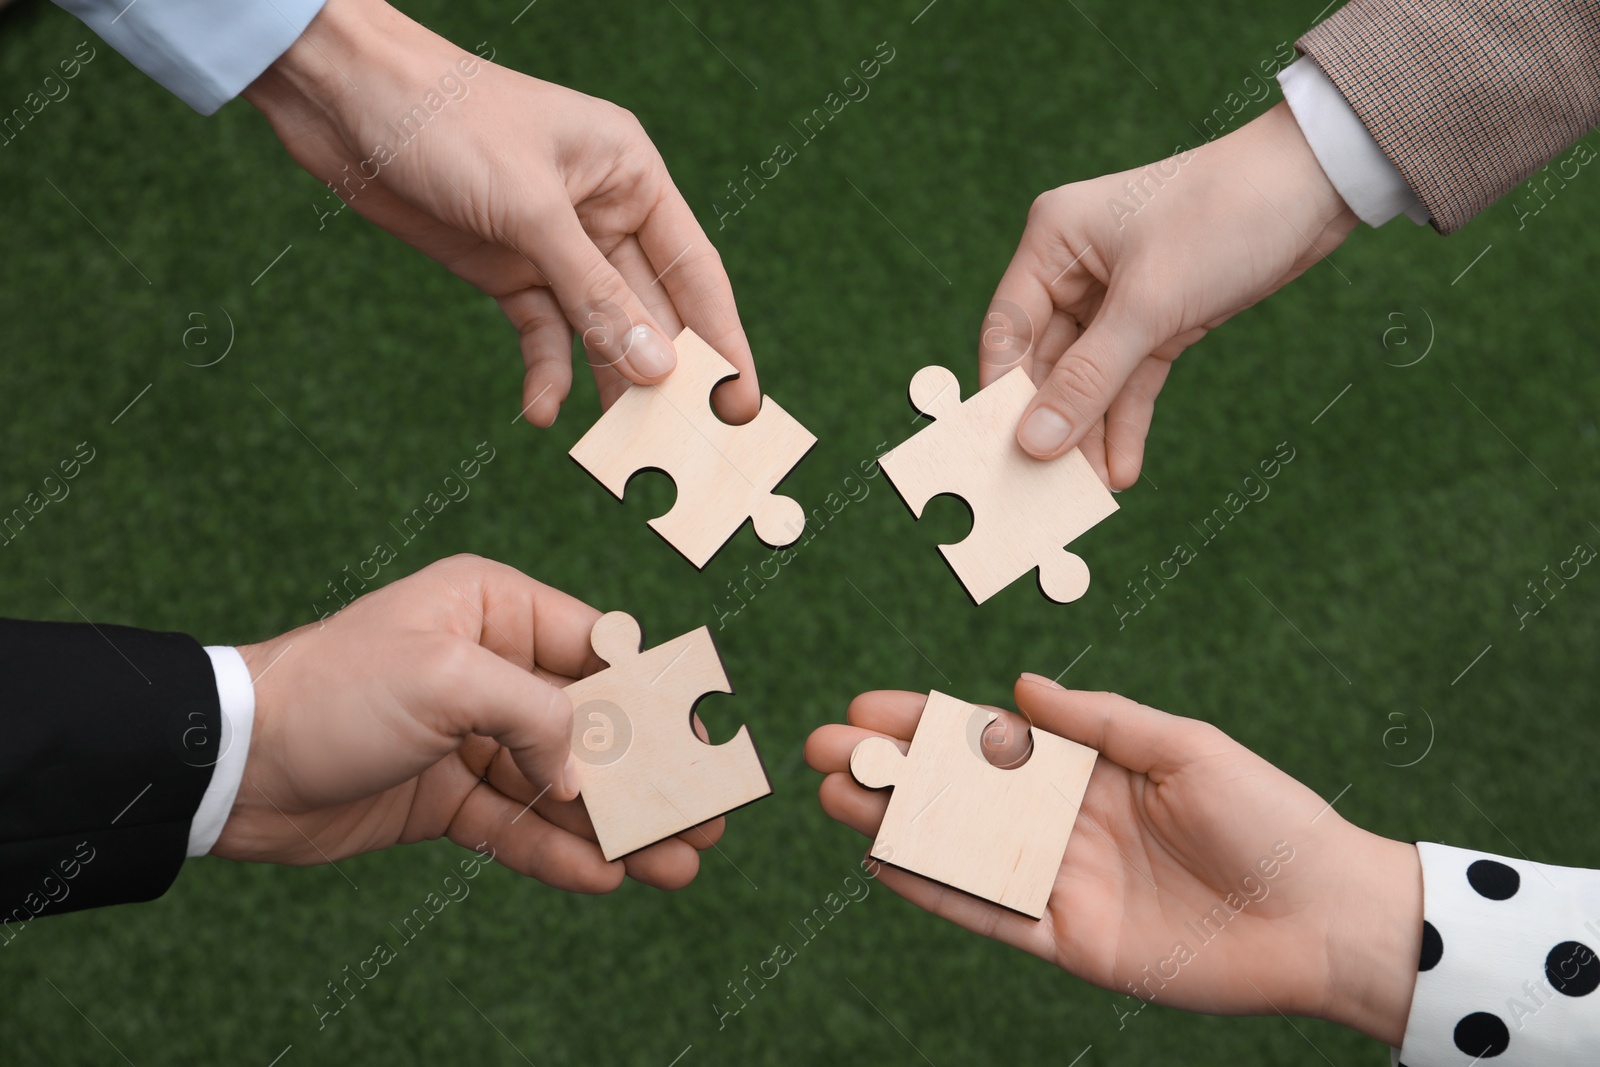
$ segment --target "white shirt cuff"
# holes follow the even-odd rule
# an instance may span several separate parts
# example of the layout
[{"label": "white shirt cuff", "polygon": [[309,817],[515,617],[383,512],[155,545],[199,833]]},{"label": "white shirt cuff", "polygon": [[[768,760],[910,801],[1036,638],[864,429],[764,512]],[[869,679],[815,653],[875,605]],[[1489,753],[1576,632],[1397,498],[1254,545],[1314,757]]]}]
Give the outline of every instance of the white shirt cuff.
[{"label": "white shirt cuff", "polygon": [[326,0],[55,0],[56,4],[80,19],[112,48],[203,115],[210,115],[248,86],[292,44],[321,9]]},{"label": "white shirt cuff", "polygon": [[207,646],[205,650],[213,665],[221,710],[221,753],[213,768],[211,780],[191,823],[187,852],[188,857],[204,856],[213,848],[230,813],[241,782],[252,734],[255,705],[253,682],[248,667],[235,647]]},{"label": "white shirt cuff", "polygon": [[1364,223],[1377,228],[1403,212],[1420,226],[1428,221],[1428,212],[1406,184],[1347,101],[1315,61],[1303,56],[1277,74],[1286,100],[1320,165],[1342,198]]}]

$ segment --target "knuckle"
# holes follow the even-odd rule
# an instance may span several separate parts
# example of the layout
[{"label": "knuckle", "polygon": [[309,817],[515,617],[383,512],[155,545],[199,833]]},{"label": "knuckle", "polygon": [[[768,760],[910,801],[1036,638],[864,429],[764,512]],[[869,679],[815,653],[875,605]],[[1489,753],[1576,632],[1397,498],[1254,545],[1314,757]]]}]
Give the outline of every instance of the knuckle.
[{"label": "knuckle", "polygon": [[1049,217],[1060,202],[1061,189],[1052,189],[1038,195],[1032,202],[1029,209],[1027,219],[1030,226],[1043,221]]},{"label": "knuckle", "polygon": [[535,301],[507,311],[508,317],[519,334],[525,336],[542,333],[552,329],[570,330],[566,317],[555,308],[542,301]]},{"label": "knuckle", "polygon": [[476,646],[446,634],[431,635],[415,652],[413,662],[424,678],[428,679],[434,689],[454,705],[463,705],[462,696],[471,690],[477,666]]},{"label": "knuckle", "polygon": [[586,333],[586,343],[605,343],[616,339],[626,331],[628,316],[623,306],[632,294],[621,275],[603,258],[597,257],[595,262],[586,270],[580,282],[584,309],[583,319],[608,327],[603,330],[591,330]]},{"label": "knuckle", "polygon": [[1210,752],[1232,744],[1231,738],[1219,727],[1207,721],[1189,719],[1184,724],[1184,736],[1185,748],[1198,752]]},{"label": "knuckle", "polygon": [[552,685],[547,687],[541,719],[550,729],[552,733],[564,743],[569,742],[574,718],[574,708],[572,702],[563,689]]},{"label": "knuckle", "polygon": [[1050,389],[1061,401],[1075,408],[1104,396],[1109,391],[1110,381],[1104,369],[1092,359],[1081,356],[1069,356],[1059,363],[1050,379]]},{"label": "knuckle", "polygon": [[430,564],[420,572],[458,582],[463,580],[468,576],[477,576],[490,564],[484,557],[468,552],[462,552],[445,557]]},{"label": "knuckle", "polygon": [[719,251],[708,239],[697,243],[697,247],[685,258],[685,266],[691,268],[691,272],[715,272],[719,278],[725,277],[724,261]]},{"label": "knuckle", "polygon": [[634,112],[623,106],[607,102],[611,120],[628,133],[634,135],[644,133],[644,128],[642,123]]}]

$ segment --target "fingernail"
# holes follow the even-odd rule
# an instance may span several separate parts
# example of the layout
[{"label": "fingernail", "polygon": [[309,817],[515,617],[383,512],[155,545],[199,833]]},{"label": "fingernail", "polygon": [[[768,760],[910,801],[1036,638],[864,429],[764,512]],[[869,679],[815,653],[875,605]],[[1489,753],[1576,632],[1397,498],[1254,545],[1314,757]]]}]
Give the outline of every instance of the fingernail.
[{"label": "fingernail", "polygon": [[562,786],[565,793],[575,796],[581,791],[581,779],[577,760],[575,754],[569,754],[562,773]]},{"label": "fingernail", "polygon": [[1023,672],[1020,678],[1024,681],[1039,685],[1055,690],[1064,690],[1065,687],[1061,685],[1058,681],[1051,679],[1029,672]]},{"label": "fingernail", "polygon": [[1067,439],[1071,431],[1071,424],[1054,410],[1047,407],[1038,407],[1026,418],[1020,430],[1019,439],[1025,451],[1036,456],[1048,456],[1058,450]]},{"label": "fingernail", "polygon": [[644,323],[633,327],[629,332],[624,349],[625,358],[633,370],[642,377],[657,378],[670,373],[676,365],[675,353],[670,344],[655,330]]}]

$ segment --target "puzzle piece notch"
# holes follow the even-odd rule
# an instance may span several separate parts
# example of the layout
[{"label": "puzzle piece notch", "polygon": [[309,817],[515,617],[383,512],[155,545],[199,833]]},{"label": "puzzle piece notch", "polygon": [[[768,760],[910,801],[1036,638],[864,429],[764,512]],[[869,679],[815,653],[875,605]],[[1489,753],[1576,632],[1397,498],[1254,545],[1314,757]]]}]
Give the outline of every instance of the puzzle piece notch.
[{"label": "puzzle piece notch", "polygon": [[1084,560],[1062,547],[1117,510],[1117,504],[1077,448],[1053,460],[1039,461],[1023,452],[1013,436],[1022,413],[1037,390],[1020,366],[963,402],[957,379],[947,368],[935,365],[920,369],[909,384],[912,406],[935,421],[880,459],[880,465],[915,516],[920,517],[927,502],[939,494],[962,496],[973,515],[973,527],[964,541],[939,548],[976,603],[981,603],[1028,571],[1038,567],[1040,588],[1048,598],[1065,604],[1086,593],[1090,575]]},{"label": "puzzle piece notch", "polygon": [[639,656],[643,647],[642,629],[634,617],[625,612],[615,611],[603,614],[594,624],[591,630],[590,643],[595,654],[611,668],[620,667]]},{"label": "puzzle piece notch", "polygon": [[805,528],[805,510],[794,498],[771,493],[760,503],[752,516],[753,527],[759,539],[769,548],[778,549],[793,543]]},{"label": "puzzle piece notch", "polygon": [[997,714],[935,691],[930,693],[908,751],[885,738],[866,738],[851,752],[851,775],[868,788],[893,787],[889,805],[870,854],[874,857],[1038,919],[1043,915],[1098,753],[1091,749],[1037,728],[1031,730],[1032,753],[1024,764],[1004,770],[990,765],[981,754],[978,740]]},{"label": "puzzle piece notch", "polygon": [[679,365],[667,379],[655,385],[631,385],[568,453],[620,499],[630,478],[648,468],[666,473],[676,485],[674,507],[648,524],[700,569],[748,518],[762,541],[774,548],[793,543],[804,530],[805,514],[798,502],[772,491],[815,443],[816,438],[774,401],[765,396],[755,420],[737,427],[722,422],[711,408],[710,395],[717,383],[738,376],[732,365],[688,328],[674,340]]},{"label": "puzzle piece notch", "polygon": [[899,784],[901,771],[908,765],[905,755],[895,743],[886,738],[874,737],[861,741],[852,752],[850,759],[851,775],[866,788],[881,789]]},{"label": "puzzle piece notch", "polygon": [[910,402],[917,411],[928,418],[949,420],[958,416],[962,405],[960,385],[954,373],[942,365],[930,365],[920,369],[913,377],[909,387]]},{"label": "puzzle piece notch", "polygon": [[624,612],[610,612],[598,619],[591,631],[590,646],[610,666],[566,687],[574,707],[572,745],[579,762],[582,796],[606,860],[615,859],[768,795],[772,790],[746,724],[731,739],[717,746],[703,741],[693,731],[693,707],[707,693],[732,691],[708,628],[701,628],[645,651],[638,622]]}]

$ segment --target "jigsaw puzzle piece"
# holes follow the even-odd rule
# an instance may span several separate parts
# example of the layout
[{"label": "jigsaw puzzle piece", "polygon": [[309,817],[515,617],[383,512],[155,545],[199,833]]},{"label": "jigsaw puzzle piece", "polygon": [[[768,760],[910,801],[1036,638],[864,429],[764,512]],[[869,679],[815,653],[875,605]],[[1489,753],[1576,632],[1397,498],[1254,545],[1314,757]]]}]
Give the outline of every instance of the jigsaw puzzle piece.
[{"label": "jigsaw puzzle piece", "polygon": [[1023,454],[1008,431],[1003,439],[1022,459],[1004,464],[1007,474],[1002,483],[968,501],[975,520],[966,539],[939,549],[975,601],[980,604],[1035,567],[1041,590],[1053,602],[1066,603],[1082,598],[1090,586],[1090,570],[1082,558],[1064,547],[1116,511],[1118,506],[1078,449],[1045,464]]},{"label": "jigsaw puzzle piece", "polygon": [[771,548],[792,544],[804,530],[805,513],[797,501],[771,491],[815,443],[815,437],[777,403],[766,397],[754,421],[737,427],[715,421],[702,427],[695,461],[679,465],[677,497],[671,510],[648,524],[701,568],[747,519],[751,519],[758,537]]},{"label": "jigsaw puzzle piece", "polygon": [[723,423],[711,409],[710,394],[715,385],[736,375],[733,365],[687,328],[674,341],[679,361],[672,375],[654,386],[632,385],[571,449],[570,455],[620,499],[630,478],[643,469],[661,470],[674,481],[676,496],[672,509],[649,524],[699,568],[750,518],[762,540],[774,548],[792,543],[804,529],[804,512],[798,503],[771,491],[815,443],[815,437],[770,398],[765,398],[756,419],[740,427]]},{"label": "jigsaw puzzle piece", "polygon": [[693,730],[693,708],[700,698],[712,692],[732,693],[709,630],[703,627],[643,652],[639,624],[624,612],[611,612],[598,619],[591,632],[591,646],[609,667],[566,687],[574,707],[572,745],[579,762],[582,796],[606,860],[614,859],[674,835],[769,794],[772,790],[746,725],[720,746],[702,742]]},{"label": "jigsaw puzzle piece", "polygon": [[894,742],[882,737],[873,737],[860,742],[852,752],[850,760],[851,775],[861,784],[869,788],[884,788],[900,784],[903,770],[909,765],[905,755]]},{"label": "jigsaw puzzle piece", "polygon": [[1030,458],[1015,441],[1015,428],[1036,390],[1023,368],[1017,368],[964,402],[960,400],[959,384],[949,369],[930,365],[913,376],[910,390],[913,407],[936,420],[880,459],[880,465],[912,511],[919,518],[929,499],[943,493],[961,496],[974,516],[967,539],[939,548],[974,600],[980,604],[1030,570],[1038,567],[1041,590],[1054,601],[1070,602],[1087,592],[1090,574],[1083,560],[1063,547],[1117,510],[1117,505],[1078,449],[1049,462]]},{"label": "jigsaw puzzle piece", "polygon": [[678,339],[679,364],[667,379],[653,386],[630,386],[568,453],[620,499],[624,496],[626,484],[635,473],[647,469],[659,470],[676,479],[707,448],[703,438],[689,430],[696,415],[710,417],[709,394],[718,383],[736,375],[733,367],[706,344],[694,345],[687,330]]},{"label": "jigsaw puzzle piece", "polygon": [[889,477],[901,497],[916,517],[920,517],[927,502],[937,495],[954,491],[947,486],[952,468],[961,459],[964,443],[955,426],[961,412],[960,387],[955,375],[944,366],[930,365],[919,370],[913,378],[909,390],[912,407],[935,422],[880,457],[879,466]]},{"label": "jigsaw puzzle piece", "polygon": [[907,753],[886,738],[865,738],[851,754],[851,775],[866,788],[893,787],[889,805],[870,853],[876,858],[1039,919],[1043,915],[1098,753],[1091,749],[1037,728],[1031,731],[1032,750],[1026,762],[1013,768],[995,768],[983,758],[980,739],[997,714],[935,691],[930,693]]}]

